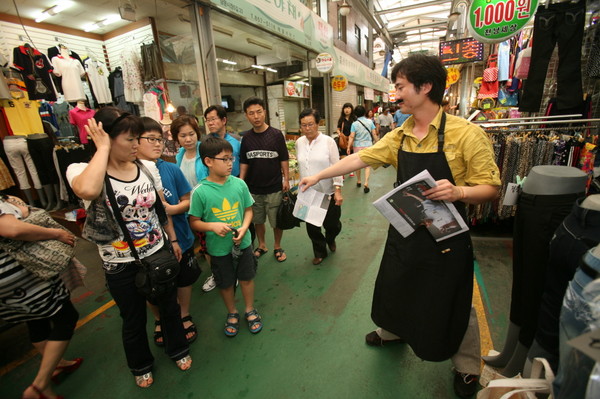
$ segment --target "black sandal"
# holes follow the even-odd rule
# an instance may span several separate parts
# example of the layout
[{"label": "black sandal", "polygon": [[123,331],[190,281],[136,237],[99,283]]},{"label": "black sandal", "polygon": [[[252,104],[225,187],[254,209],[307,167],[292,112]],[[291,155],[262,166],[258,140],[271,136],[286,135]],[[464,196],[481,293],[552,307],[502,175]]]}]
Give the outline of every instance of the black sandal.
[{"label": "black sandal", "polygon": [[153,337],[154,343],[159,347],[164,347],[164,340],[161,323],[160,320],[155,320],[154,325],[155,323],[155,327],[161,327],[161,331],[156,331],[156,329],[155,329]]},{"label": "black sandal", "polygon": [[[251,333],[256,334],[260,332],[262,330],[263,326],[260,315],[255,308],[249,312],[245,313],[245,317],[248,323],[248,327],[249,327]],[[253,319],[251,320],[247,319],[251,316],[257,316]],[[254,329],[255,326],[259,326],[255,328]]]},{"label": "black sandal", "polygon": [[[239,321],[240,317],[239,313],[228,313],[227,315],[226,324],[224,330],[225,335],[228,337],[234,337],[238,334],[239,328]],[[229,319],[236,319],[236,322],[230,322]],[[234,331],[229,331],[229,329],[233,330]]]},{"label": "black sandal", "polygon": [[[192,322],[192,323],[189,327],[185,328],[184,326],[184,329],[185,333],[188,344],[190,344],[194,342],[197,338],[198,334],[196,325],[193,322],[191,315],[189,315],[182,318],[182,323],[187,322]],[[188,333],[189,334],[191,333],[193,334],[191,338],[187,338]]]}]

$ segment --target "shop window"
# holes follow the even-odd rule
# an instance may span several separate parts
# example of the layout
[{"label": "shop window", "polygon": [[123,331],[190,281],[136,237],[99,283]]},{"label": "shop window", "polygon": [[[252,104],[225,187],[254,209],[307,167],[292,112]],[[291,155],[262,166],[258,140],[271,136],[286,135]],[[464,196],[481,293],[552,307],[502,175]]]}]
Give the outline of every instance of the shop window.
[{"label": "shop window", "polygon": [[361,48],[361,30],[356,24],[354,28],[357,47],[357,53],[360,54],[362,53]]},{"label": "shop window", "polygon": [[337,24],[338,32],[338,39],[343,42],[346,43],[347,39],[346,34],[346,17],[344,16],[338,15],[338,26]]},{"label": "shop window", "polygon": [[364,54],[367,58],[369,55],[369,39],[368,35],[365,35],[364,37],[365,43],[364,50]]}]

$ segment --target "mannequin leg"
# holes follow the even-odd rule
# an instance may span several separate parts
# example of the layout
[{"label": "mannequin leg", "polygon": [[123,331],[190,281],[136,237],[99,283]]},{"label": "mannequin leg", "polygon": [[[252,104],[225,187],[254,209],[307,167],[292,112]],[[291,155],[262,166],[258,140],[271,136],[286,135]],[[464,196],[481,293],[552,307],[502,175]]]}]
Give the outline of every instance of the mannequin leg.
[{"label": "mannequin leg", "polygon": [[41,207],[45,209],[48,205],[48,201],[47,200],[43,189],[36,189],[41,205]]},{"label": "mannequin leg", "polygon": [[22,189],[22,190],[25,195],[26,196],[28,205],[33,206],[34,204],[33,194],[31,188],[27,188],[29,189]]},{"label": "mannequin leg", "polygon": [[519,342],[516,348],[512,357],[506,366],[501,372],[501,374],[507,377],[513,377],[522,372],[524,367],[525,361],[527,358],[527,354],[530,348],[526,346]]},{"label": "mannequin leg", "polygon": [[60,188],[59,184],[53,184],[55,199],[56,206],[55,209],[56,210],[64,209],[66,206],[65,202],[60,198]]},{"label": "mannequin leg", "polygon": [[493,367],[505,367],[509,361],[512,357],[518,342],[520,327],[515,324],[510,322],[508,331],[504,347],[501,353],[495,356],[483,356],[482,358],[485,363]]},{"label": "mannequin leg", "polygon": [[49,211],[54,209],[56,205],[56,197],[55,195],[53,186],[51,184],[47,184],[42,186],[47,200],[47,204],[44,208]]}]

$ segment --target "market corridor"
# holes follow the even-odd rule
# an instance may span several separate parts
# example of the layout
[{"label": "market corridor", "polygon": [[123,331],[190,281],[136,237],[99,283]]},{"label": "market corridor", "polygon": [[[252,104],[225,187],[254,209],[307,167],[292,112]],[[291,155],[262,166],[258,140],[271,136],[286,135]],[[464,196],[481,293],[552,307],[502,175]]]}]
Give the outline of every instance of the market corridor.
[{"label": "market corridor", "polygon": [[[208,275],[206,263],[201,262],[204,271],[194,288],[191,313],[199,330],[199,337],[190,349],[194,362],[191,371],[181,372],[160,348],[152,345],[155,361],[153,386],[145,391],[137,387],[126,365],[120,338],[120,321],[118,312],[104,286],[95,246],[88,243],[80,244],[77,256],[88,266],[87,289],[80,289],[73,293],[74,302],[80,313],[80,323],[65,358],[84,357],[84,362],[80,369],[65,379],[54,391],[68,399],[133,398],[244,398],[248,399],[263,398],[357,398],[454,398],[450,361],[435,363],[420,361],[406,344],[373,349],[364,343],[364,335],[375,328],[370,318],[371,297],[388,225],[370,203],[391,188],[395,170],[381,168],[373,173],[370,194],[356,187],[355,178],[347,178],[342,209],[343,229],[337,243],[338,250],[317,266],[311,265],[312,251],[304,226],[284,233],[283,242],[288,258],[284,263],[277,263],[272,252],[272,239],[267,235],[270,252],[260,259],[256,285],[256,305],[264,319],[264,330],[254,337],[242,323],[239,335],[231,340],[223,334],[226,312],[218,292],[202,293],[201,284]],[[475,293],[475,304],[485,308],[486,318],[479,318],[483,350],[490,349],[492,341],[501,345],[505,332],[509,304],[512,239],[474,237],[474,246],[477,259],[476,276],[479,288]],[[39,356],[32,356],[24,326],[20,325],[0,334],[0,398],[17,398],[30,382],[39,365]],[[148,332],[151,336],[153,326],[149,321]]]}]

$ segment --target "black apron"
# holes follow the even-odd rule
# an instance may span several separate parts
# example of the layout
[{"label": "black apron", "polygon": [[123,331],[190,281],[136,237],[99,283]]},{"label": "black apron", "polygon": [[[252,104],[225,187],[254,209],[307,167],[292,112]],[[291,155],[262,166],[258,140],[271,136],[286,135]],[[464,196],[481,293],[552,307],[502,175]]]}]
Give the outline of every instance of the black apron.
[{"label": "black apron", "polygon": [[[401,337],[409,344],[417,356],[427,361],[445,361],[456,353],[465,334],[470,315],[473,286],[473,256],[471,240],[468,232],[437,242],[424,226],[419,226],[409,237],[403,238],[391,224],[375,286],[371,316],[376,325]],[[438,151],[434,153],[415,153],[402,151],[403,137],[398,153],[397,181],[402,183],[424,170],[428,170],[435,180],[446,179],[455,184],[443,150],[446,115],[442,114],[438,135]],[[462,217],[466,220],[464,203],[456,200],[455,205]]]}]

